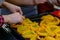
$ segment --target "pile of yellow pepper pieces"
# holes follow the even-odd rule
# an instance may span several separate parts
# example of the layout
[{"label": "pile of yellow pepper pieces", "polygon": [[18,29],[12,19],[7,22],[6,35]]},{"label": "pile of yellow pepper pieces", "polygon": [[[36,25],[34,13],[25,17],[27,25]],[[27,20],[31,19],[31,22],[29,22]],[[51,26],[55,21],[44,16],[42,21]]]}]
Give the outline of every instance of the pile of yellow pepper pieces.
[{"label": "pile of yellow pepper pieces", "polygon": [[13,25],[17,27],[17,32],[22,35],[25,39],[34,40],[60,40],[60,24],[59,26],[60,22],[60,19],[51,15],[44,15],[46,16],[42,16],[41,19],[40,25],[39,26],[37,22],[32,22],[30,19],[26,18],[24,19],[23,23],[19,25],[20,24],[15,25]]}]

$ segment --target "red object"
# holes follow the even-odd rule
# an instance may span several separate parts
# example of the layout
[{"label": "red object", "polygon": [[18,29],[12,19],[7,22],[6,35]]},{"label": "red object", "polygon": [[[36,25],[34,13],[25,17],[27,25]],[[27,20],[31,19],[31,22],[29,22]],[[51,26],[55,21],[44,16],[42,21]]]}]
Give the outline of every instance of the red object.
[{"label": "red object", "polygon": [[0,25],[1,27],[4,23],[4,20],[3,16],[0,15]]},{"label": "red object", "polygon": [[58,10],[56,11],[50,13],[60,18],[60,10]]},{"label": "red object", "polygon": [[40,13],[41,12],[50,11],[54,9],[52,4],[51,4],[47,2],[42,4],[40,3],[38,6],[38,12]]}]

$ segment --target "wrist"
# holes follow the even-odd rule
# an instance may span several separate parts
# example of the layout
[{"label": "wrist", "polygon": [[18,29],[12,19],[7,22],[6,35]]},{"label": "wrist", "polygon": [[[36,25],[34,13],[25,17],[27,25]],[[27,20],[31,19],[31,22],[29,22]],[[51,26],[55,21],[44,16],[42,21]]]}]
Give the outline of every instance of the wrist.
[{"label": "wrist", "polygon": [[0,25],[1,27],[4,23],[4,18],[1,14],[0,16]]},{"label": "wrist", "polygon": [[4,21],[5,23],[9,22],[9,18],[8,15],[3,15]]}]

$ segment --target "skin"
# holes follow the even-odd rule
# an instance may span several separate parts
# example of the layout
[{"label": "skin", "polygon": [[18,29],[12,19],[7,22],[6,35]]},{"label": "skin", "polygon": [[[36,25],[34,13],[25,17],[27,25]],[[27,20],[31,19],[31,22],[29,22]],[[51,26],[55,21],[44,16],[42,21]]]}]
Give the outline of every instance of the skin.
[{"label": "skin", "polygon": [[7,7],[12,13],[19,12],[22,16],[23,13],[21,9],[21,7],[15,5],[7,2],[3,2],[3,5]]},{"label": "skin", "polygon": [[1,15],[5,18],[4,19],[5,24],[6,22],[9,23],[18,23],[18,22],[22,23],[24,18],[24,17],[17,12],[9,15]]},{"label": "skin", "polygon": [[34,0],[35,2],[34,4],[33,0],[5,0],[7,1],[14,4],[19,5],[34,5],[35,3],[38,4],[47,2],[47,0]]}]

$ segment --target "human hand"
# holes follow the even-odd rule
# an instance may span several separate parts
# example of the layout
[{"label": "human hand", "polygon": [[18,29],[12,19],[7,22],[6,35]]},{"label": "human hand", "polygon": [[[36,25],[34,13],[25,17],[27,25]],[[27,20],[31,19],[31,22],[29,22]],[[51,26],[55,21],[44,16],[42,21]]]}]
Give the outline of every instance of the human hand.
[{"label": "human hand", "polygon": [[16,12],[20,12],[18,13],[23,14],[21,8],[20,7],[10,3],[6,2],[4,2],[3,5],[5,5],[11,12],[15,13]]},{"label": "human hand", "polygon": [[24,14],[23,13],[20,7],[12,4],[10,7],[10,11],[13,12],[19,12],[20,14]]},{"label": "human hand", "polygon": [[12,23],[20,23],[18,22],[22,23],[24,18],[23,17],[22,15],[21,15],[17,12],[9,15],[7,15],[3,16],[5,21],[5,22]]},{"label": "human hand", "polygon": [[13,12],[19,12],[20,14],[24,14],[23,13],[20,7],[15,5],[11,5],[10,9],[12,13]]}]

